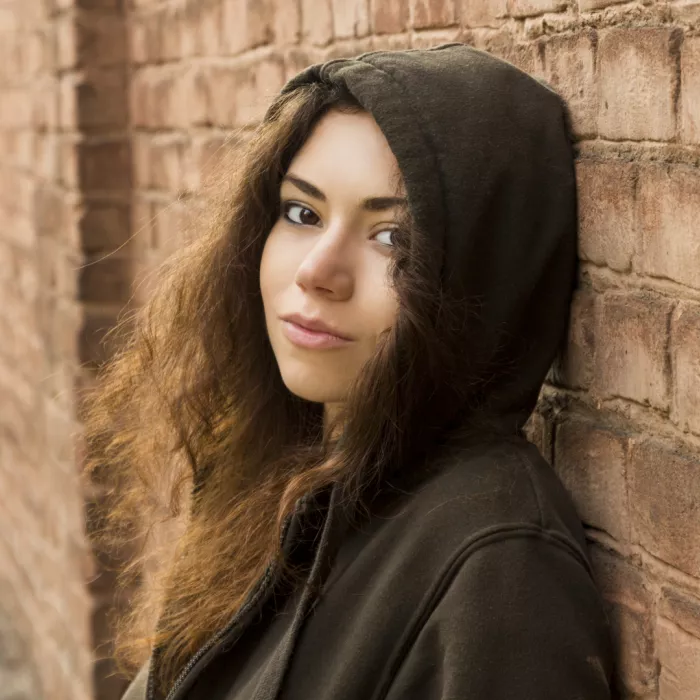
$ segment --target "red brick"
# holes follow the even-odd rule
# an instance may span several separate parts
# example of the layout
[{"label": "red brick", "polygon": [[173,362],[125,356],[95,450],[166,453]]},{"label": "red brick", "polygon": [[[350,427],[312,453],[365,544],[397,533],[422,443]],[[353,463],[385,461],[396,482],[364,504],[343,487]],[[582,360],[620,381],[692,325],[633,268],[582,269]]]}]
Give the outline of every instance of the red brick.
[{"label": "red brick", "polygon": [[[195,23],[188,21],[184,14],[180,12],[178,7],[167,4],[158,8],[153,15],[153,32],[159,35],[154,45],[154,60],[158,62],[170,62],[177,61],[182,54],[183,32],[187,26],[192,26],[197,35],[201,28],[201,23]],[[159,53],[155,54],[155,48],[159,48]],[[201,51],[201,45],[197,44],[197,48]]]},{"label": "red brick", "polygon": [[607,612],[612,625],[613,640],[616,653],[615,684],[622,692],[623,697],[647,696],[656,688],[657,670],[654,646],[652,616],[653,596],[645,574],[630,562],[593,543],[589,548],[596,581],[606,602]]},{"label": "red brick", "polygon": [[626,2],[626,0],[578,0],[578,5],[581,12],[589,11],[603,8],[612,5]]},{"label": "red brick", "polygon": [[681,52],[681,83],[680,106],[680,133],[682,140],[688,143],[700,144],[700,37],[685,37]]},{"label": "red brick", "polygon": [[[460,40],[461,31],[458,26],[442,30],[426,30],[414,33],[410,37],[410,47],[406,45],[406,48],[418,49],[429,48],[445,43],[449,43]],[[387,48],[391,50],[395,48],[399,49],[403,48],[404,40],[408,35],[395,35],[392,37],[393,41],[387,41]],[[381,35],[373,41],[373,45],[379,45],[382,38]]]},{"label": "red brick", "polygon": [[669,302],[644,293],[610,292],[603,295],[596,325],[596,346],[594,386],[597,394],[604,397],[622,397],[663,409],[669,408],[667,362],[668,324],[672,306]]},{"label": "red brick", "polygon": [[284,82],[284,66],[280,56],[272,55],[264,59],[256,60],[245,59],[229,68],[217,68],[210,71],[205,81],[206,99],[211,109],[211,123],[221,126],[240,126],[253,125],[261,119],[269,103],[282,87]]},{"label": "red brick", "polygon": [[169,33],[166,38],[164,24],[161,11],[144,16],[143,21],[143,40],[146,46],[142,49],[145,56],[145,61],[155,62],[159,62],[171,49],[167,51],[163,48],[167,37],[171,37],[170,42],[173,34]]},{"label": "red brick", "polygon": [[77,95],[78,85],[81,79],[80,73],[75,72],[70,72],[63,75],[60,80],[59,87],[58,112],[58,125],[62,130],[69,131],[73,131],[77,129],[79,122],[79,115]]},{"label": "red brick", "polygon": [[371,22],[372,32],[378,34],[389,34],[400,33],[406,30],[409,24],[409,0],[370,0]]},{"label": "red brick", "polygon": [[236,92],[239,88],[239,79],[245,79],[245,72],[236,68],[202,65],[192,76],[193,99],[191,99],[189,120],[192,125],[214,125],[222,127],[233,127],[236,122]]},{"label": "red brick", "polygon": [[54,26],[55,38],[56,64],[58,68],[65,70],[76,68],[79,60],[77,37],[77,30],[74,16],[70,14],[63,16],[57,20]]},{"label": "red brick", "polygon": [[[213,67],[200,64],[190,68],[185,74],[182,80],[182,86],[183,92],[186,97],[185,102],[188,111],[187,118],[189,125],[194,126],[205,125],[209,127],[212,123],[211,117],[212,111],[212,74],[216,75],[216,71]],[[221,89],[230,89],[229,84],[222,84]],[[146,160],[145,169],[150,168]]]},{"label": "red brick", "polygon": [[[122,0],[67,0],[68,4],[74,4],[76,7],[93,10],[119,10],[122,6]],[[133,4],[136,6],[143,4],[147,4],[150,0],[134,0]]]},{"label": "red brick", "polygon": [[34,223],[38,233],[54,233],[57,227],[60,227],[64,216],[64,206],[63,193],[57,188],[50,185],[40,185],[34,188],[34,196],[33,203]]},{"label": "red brick", "polygon": [[670,586],[665,586],[662,591],[662,596],[659,605],[659,614],[671,621],[679,627],[700,640],[700,597],[694,596]]},{"label": "red brick", "polygon": [[133,65],[137,66],[148,61],[154,46],[149,39],[149,28],[147,20],[139,19],[135,17],[130,24],[129,33],[129,59]]},{"label": "red brick", "polygon": [[27,90],[18,90],[8,89],[0,102],[0,127],[15,130],[23,129],[33,125],[40,129],[53,127],[57,125],[58,99],[57,82],[48,80],[36,86],[34,94]]},{"label": "red brick", "polygon": [[[60,91],[58,82],[51,81],[43,85],[38,85],[33,96],[29,94],[23,95],[12,95],[6,102],[6,112],[0,105],[0,116],[13,115],[8,119],[0,119],[0,124],[10,127],[20,128],[20,124],[26,125],[30,124],[38,130],[49,130],[59,125],[59,113]],[[31,112],[31,119],[28,117]]]},{"label": "red brick", "polygon": [[[354,39],[335,42],[325,49],[324,54],[324,60],[328,61],[338,58],[351,58],[371,50],[374,43],[375,37],[371,36],[360,39]],[[380,40],[383,35],[380,35],[376,38]]]},{"label": "red brick", "polygon": [[126,26],[123,18],[113,15],[106,15],[95,13],[81,13],[75,19],[75,34],[74,41],[77,53],[78,62],[81,67],[92,68],[118,66],[123,69],[127,56],[127,41]]},{"label": "red brick", "polygon": [[674,97],[676,86],[676,48],[678,35],[674,30],[650,28],[628,29],[615,28],[601,33],[598,54],[600,74],[600,98],[599,131],[602,136],[610,139],[651,140],[668,140],[675,136],[675,120]]},{"label": "red brick", "polygon": [[127,205],[95,204],[88,204],[80,221],[80,231],[82,247],[86,253],[102,253],[114,250],[123,245],[128,241],[130,233],[129,218],[129,209]]},{"label": "red brick", "polygon": [[[40,74],[43,70],[52,71],[51,59],[48,46],[39,33],[34,32],[25,37],[24,66],[24,70],[27,76],[33,78]],[[20,69],[13,72],[19,73]]]},{"label": "red brick", "polygon": [[[39,301],[40,304],[47,304],[38,313],[44,313],[51,306],[52,314],[54,305],[66,299],[74,299],[76,292],[76,278],[75,271],[69,267],[77,256],[71,251],[66,251],[59,241],[48,237],[43,237],[36,259],[42,282],[42,297]],[[47,317],[40,317],[40,326],[47,322]]]},{"label": "red brick", "polygon": [[[148,77],[143,84],[137,78],[132,89],[132,104],[140,122],[145,126],[164,129],[181,127],[187,120],[187,106],[183,100],[183,90],[186,84],[181,75],[174,69],[164,67],[155,71],[149,71]],[[139,98],[144,100],[143,106],[138,105]]]},{"label": "red brick", "polygon": [[570,418],[557,425],[555,437],[554,469],[572,495],[580,517],[588,525],[606,532],[618,540],[630,541],[630,528],[625,467],[628,438],[597,427],[589,422],[575,418]]},{"label": "red brick", "polygon": [[509,13],[514,17],[524,17],[537,15],[549,12],[556,12],[566,7],[568,0],[508,0],[508,5]]},{"label": "red brick", "polygon": [[563,95],[571,109],[574,132],[579,136],[595,134],[598,105],[598,92],[595,74],[595,45],[597,40],[595,32],[589,31],[576,35],[555,36],[544,43],[544,75],[546,80]]},{"label": "red brick", "polygon": [[152,71],[144,69],[135,71],[132,75],[129,88],[129,93],[130,111],[132,126],[136,128],[151,127],[153,120],[153,93],[152,84],[154,80]]},{"label": "red brick", "polygon": [[700,687],[700,639],[690,635],[666,620],[660,619],[658,623],[656,632],[660,670],[659,685],[659,700],[687,700],[697,696],[697,692]]},{"label": "red brick", "polygon": [[640,272],[657,277],[664,277],[700,290],[700,234],[697,204],[700,200],[700,175],[696,169],[680,166],[648,166],[640,168],[639,193],[639,229],[642,233],[642,241],[638,264]]},{"label": "red brick", "polygon": [[79,145],[79,169],[81,186],[87,191],[96,190],[128,190],[131,183],[131,169],[130,150],[127,143],[123,141],[116,141],[103,143],[91,144],[84,143]]},{"label": "red brick", "polygon": [[79,294],[82,301],[102,303],[123,303],[129,300],[131,281],[131,261],[123,256],[123,251],[118,255],[97,255],[94,259],[88,258],[79,271]]},{"label": "red brick", "polygon": [[435,27],[440,27],[454,23],[456,20],[456,13],[455,2],[458,0],[410,0],[410,9],[413,27],[417,29]]},{"label": "red brick", "polygon": [[684,303],[679,305],[673,317],[671,350],[673,378],[673,387],[672,418],[681,428],[700,434],[700,305]]},{"label": "red brick", "polygon": [[292,78],[303,69],[315,63],[321,63],[324,59],[325,53],[323,48],[316,46],[307,47],[295,46],[288,49],[284,52],[284,76],[286,81]]},{"label": "red brick", "polygon": [[616,161],[597,161],[580,159],[576,166],[579,201],[579,252],[582,259],[622,272],[630,271],[636,240],[635,211],[635,190],[638,167],[634,164]]},{"label": "red brick", "polygon": [[156,136],[150,141],[150,174],[149,183],[152,188],[167,190],[171,192],[176,192],[182,187],[182,179],[183,144],[181,136],[166,135]]},{"label": "red brick", "polygon": [[700,530],[696,527],[700,517],[700,501],[697,496],[700,491],[700,462],[697,455],[685,454],[650,439],[633,445],[628,463],[629,496],[632,519],[633,535],[640,544],[653,555],[692,576],[700,577]]},{"label": "red brick", "polygon": [[272,40],[272,32],[271,19],[273,15],[273,9],[270,0],[222,0],[221,8],[222,14],[221,18],[223,34],[223,52],[234,55],[268,42]]},{"label": "red brick", "polygon": [[543,72],[537,53],[536,44],[517,41],[509,30],[498,31],[478,32],[480,33],[468,42],[476,48],[483,50],[510,62],[522,70],[533,75],[542,74]]},{"label": "red brick", "polygon": [[468,27],[499,26],[504,18],[508,16],[507,4],[507,0],[461,0],[461,6],[460,11],[463,24]]},{"label": "red brick", "polygon": [[[201,35],[198,24],[189,20],[187,15],[184,12],[178,16],[177,28],[173,36],[164,38],[161,43],[165,46],[167,43],[167,47],[162,53],[164,54],[169,53],[178,54],[171,59],[163,59],[168,60],[184,62],[189,62],[193,57],[201,55],[203,49],[200,45]],[[219,44],[221,54],[225,53],[221,47],[225,40],[222,35]]]},{"label": "red brick", "polygon": [[301,9],[300,0],[274,0],[273,40],[277,45],[284,44],[296,44],[299,42],[301,33]]},{"label": "red brick", "polygon": [[369,0],[331,0],[333,20],[333,34],[335,38],[350,38],[354,37],[358,38],[366,36],[369,32]]},{"label": "red brick", "polygon": [[154,225],[153,227],[154,210],[151,200],[143,196],[138,196],[133,199],[130,214],[130,232],[134,245],[138,252],[136,253],[134,262],[135,266],[139,263],[139,258],[146,254],[149,248],[153,247]]},{"label": "red brick", "polygon": [[148,133],[137,133],[134,134],[131,145],[133,166],[133,183],[136,188],[149,188],[151,180],[151,144],[152,134]]},{"label": "red brick", "polygon": [[78,125],[87,130],[126,127],[128,120],[127,83],[125,75],[121,67],[115,70],[104,70],[99,73],[88,72],[83,79],[78,81],[75,87],[75,97],[78,113]]},{"label": "red brick", "polygon": [[[221,5],[208,3],[209,4],[202,4],[200,11],[198,32],[199,36],[199,49],[197,53],[204,56],[219,56],[224,52],[223,47],[227,37],[222,31],[223,15]],[[180,55],[182,51],[182,39],[177,47]]]},{"label": "red brick", "polygon": [[325,46],[332,40],[333,34],[333,17],[331,5],[331,0],[301,0],[302,34],[302,41],[317,45]]},{"label": "red brick", "polygon": [[590,386],[593,374],[593,360],[595,353],[595,342],[596,296],[588,289],[577,290],[572,301],[567,345],[562,364],[562,380],[567,387],[574,388],[582,388]]}]

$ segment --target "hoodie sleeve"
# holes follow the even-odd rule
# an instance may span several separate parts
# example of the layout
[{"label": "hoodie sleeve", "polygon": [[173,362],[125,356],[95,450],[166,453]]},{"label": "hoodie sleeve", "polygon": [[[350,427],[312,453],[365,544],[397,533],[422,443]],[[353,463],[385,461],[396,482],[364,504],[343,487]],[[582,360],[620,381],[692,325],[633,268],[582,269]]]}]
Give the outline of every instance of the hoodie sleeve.
[{"label": "hoodie sleeve", "polygon": [[608,623],[601,598],[589,573],[565,546],[547,539],[540,537],[510,535],[505,539],[484,545],[465,560],[418,632],[390,687],[386,700],[461,700],[465,698],[497,700],[550,700],[555,697],[570,700],[608,700],[611,696],[612,653]]}]

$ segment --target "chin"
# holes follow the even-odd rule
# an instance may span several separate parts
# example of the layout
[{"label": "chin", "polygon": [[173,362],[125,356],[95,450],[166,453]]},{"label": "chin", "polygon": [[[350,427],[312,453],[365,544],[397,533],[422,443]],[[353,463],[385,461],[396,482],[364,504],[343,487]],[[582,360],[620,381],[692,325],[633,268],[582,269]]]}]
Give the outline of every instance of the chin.
[{"label": "chin", "polygon": [[325,404],[330,403],[341,403],[346,393],[344,386],[340,386],[338,382],[315,373],[311,377],[308,373],[286,372],[281,372],[283,381],[288,390],[295,395],[307,401]]}]

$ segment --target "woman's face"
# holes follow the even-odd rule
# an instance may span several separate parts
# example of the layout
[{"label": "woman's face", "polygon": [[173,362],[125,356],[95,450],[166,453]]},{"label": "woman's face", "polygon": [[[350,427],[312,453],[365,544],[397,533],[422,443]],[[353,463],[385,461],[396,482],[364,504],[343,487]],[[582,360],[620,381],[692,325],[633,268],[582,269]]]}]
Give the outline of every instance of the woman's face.
[{"label": "woman's face", "polygon": [[[392,244],[401,211],[405,206],[396,159],[374,119],[368,114],[331,111],[323,117],[291,163],[280,189],[281,212],[267,239],[261,260],[260,283],[269,338],[284,382],[291,392],[309,401],[322,403],[332,411],[344,401],[350,384],[372,354],[380,334],[392,326],[399,306],[392,288],[389,269],[393,253]],[[303,326],[317,326],[306,331]]]}]

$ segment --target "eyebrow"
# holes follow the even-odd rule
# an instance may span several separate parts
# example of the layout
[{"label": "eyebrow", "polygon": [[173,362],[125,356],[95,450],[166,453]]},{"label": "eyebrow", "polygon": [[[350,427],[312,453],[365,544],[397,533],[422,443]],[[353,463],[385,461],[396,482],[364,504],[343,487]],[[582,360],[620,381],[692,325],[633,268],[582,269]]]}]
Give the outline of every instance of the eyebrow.
[{"label": "eyebrow", "polygon": [[[397,206],[405,206],[407,202],[406,198],[393,196],[388,196],[384,197],[372,197],[364,199],[361,203],[361,208],[367,211],[374,212],[378,212],[387,210]],[[288,181],[294,185],[305,194],[326,203],[327,199],[323,192],[315,186],[307,181],[293,174],[289,173],[284,176],[282,181]]]}]

